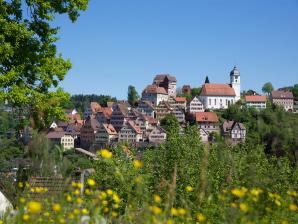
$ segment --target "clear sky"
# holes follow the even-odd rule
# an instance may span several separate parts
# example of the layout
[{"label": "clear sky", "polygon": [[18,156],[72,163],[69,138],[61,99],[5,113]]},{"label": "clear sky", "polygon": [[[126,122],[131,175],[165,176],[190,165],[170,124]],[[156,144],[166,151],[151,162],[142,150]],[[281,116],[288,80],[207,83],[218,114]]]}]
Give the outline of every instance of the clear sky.
[{"label": "clear sky", "polygon": [[271,81],[274,87],[281,87],[298,83],[298,0],[130,0],[90,0],[89,9],[81,15],[76,23],[69,22],[66,16],[58,17],[55,23],[61,27],[59,35],[58,49],[61,54],[72,61],[73,67],[61,84],[65,90],[73,94],[86,93],[106,94],[126,99],[128,85],[135,85],[140,94],[144,86],[151,83],[155,74],[166,73],[176,76],[178,81],[177,85],[189,84],[193,87],[202,85],[207,74],[211,82],[225,83],[229,82],[229,73],[235,64],[239,68],[241,76],[242,90],[251,88],[260,91],[264,82]]}]

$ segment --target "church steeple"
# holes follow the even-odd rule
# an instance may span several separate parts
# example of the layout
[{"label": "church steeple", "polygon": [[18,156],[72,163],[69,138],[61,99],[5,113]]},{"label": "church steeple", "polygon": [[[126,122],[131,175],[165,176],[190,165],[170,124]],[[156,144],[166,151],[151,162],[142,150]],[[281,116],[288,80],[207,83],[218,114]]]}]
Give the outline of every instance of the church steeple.
[{"label": "church steeple", "polygon": [[230,73],[230,83],[235,92],[236,96],[236,101],[240,100],[240,83],[241,85],[240,78],[240,73],[236,66],[235,65],[233,69]]}]

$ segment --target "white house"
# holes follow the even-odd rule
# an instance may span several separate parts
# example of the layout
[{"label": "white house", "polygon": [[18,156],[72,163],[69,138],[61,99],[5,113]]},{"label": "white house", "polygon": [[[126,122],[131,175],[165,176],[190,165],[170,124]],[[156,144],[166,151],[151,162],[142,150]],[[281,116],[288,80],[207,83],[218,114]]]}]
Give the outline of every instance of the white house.
[{"label": "white house", "polygon": [[154,143],[158,144],[164,142],[166,139],[167,135],[165,130],[159,126],[156,126],[149,135],[149,141],[150,143]]},{"label": "white house", "polygon": [[203,104],[205,109],[226,109],[230,106],[229,105],[233,104],[239,100],[240,100],[240,73],[236,67],[234,67],[234,68],[230,73],[230,84],[212,83],[205,83],[202,87],[202,89],[199,97]]},{"label": "white house", "polygon": [[203,104],[200,100],[199,97],[195,96],[188,104],[187,106],[187,110],[190,114],[194,114],[198,112],[204,112],[204,108]]},{"label": "white house", "polygon": [[159,87],[156,85],[149,85],[143,90],[142,95],[142,100],[145,101],[149,101],[153,104],[155,105],[159,105],[160,102],[164,101],[168,101],[169,97],[168,93],[167,92],[164,87]]},{"label": "white house", "polygon": [[261,110],[266,108],[266,96],[250,95],[252,96],[245,96],[245,102],[247,107],[252,107],[258,110]]},{"label": "white house", "polygon": [[140,128],[136,125],[134,121],[129,121],[124,124],[124,125],[118,133],[118,141],[121,142],[129,142],[134,143],[142,141],[142,132]]},{"label": "white house", "polygon": [[70,149],[74,148],[74,137],[69,133],[67,133],[63,131],[52,131],[48,133],[46,137],[54,144],[61,145],[66,151],[66,149]]}]

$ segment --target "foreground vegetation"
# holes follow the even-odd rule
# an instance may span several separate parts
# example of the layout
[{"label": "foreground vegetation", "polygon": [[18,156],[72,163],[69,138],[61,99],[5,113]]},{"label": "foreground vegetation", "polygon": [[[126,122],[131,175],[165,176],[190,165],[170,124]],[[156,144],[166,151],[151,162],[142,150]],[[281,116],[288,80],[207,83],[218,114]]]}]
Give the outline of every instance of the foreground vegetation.
[{"label": "foreground vegetation", "polygon": [[[174,126],[169,129],[169,137],[166,143],[155,148],[145,150],[139,160],[140,153],[124,146],[98,151],[98,160],[92,161],[91,166],[95,169],[95,173],[85,181],[84,190],[81,194],[83,184],[74,182],[70,183],[71,187],[61,197],[51,198],[44,200],[42,194],[46,194],[47,189],[33,189],[22,182],[18,184],[20,188],[16,214],[12,216],[7,214],[2,222],[7,223],[165,223],[298,223],[298,172],[296,164],[287,156],[278,157],[272,154],[266,154],[264,145],[249,140],[247,143],[236,146],[231,146],[221,139],[209,146],[202,146],[195,126],[188,126],[184,135],[180,136],[174,122],[170,124]],[[40,192],[42,201],[28,196],[27,191]]]}]

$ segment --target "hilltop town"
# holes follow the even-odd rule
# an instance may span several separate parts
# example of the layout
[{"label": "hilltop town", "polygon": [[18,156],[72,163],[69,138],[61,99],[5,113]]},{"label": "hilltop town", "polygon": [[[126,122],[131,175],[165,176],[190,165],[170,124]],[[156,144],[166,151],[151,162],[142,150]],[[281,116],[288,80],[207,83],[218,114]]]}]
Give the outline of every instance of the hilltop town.
[{"label": "hilltop town", "polygon": [[217,112],[226,110],[232,105],[240,103],[242,107],[253,108],[259,111],[265,109],[267,104],[270,103],[283,107],[286,112],[297,112],[298,102],[294,100],[293,93],[289,91],[280,90],[272,91],[266,96],[258,95],[254,94],[241,96],[241,74],[235,66],[227,77],[229,84],[219,83],[209,83],[209,78],[202,86],[198,94],[191,96],[192,88],[188,85],[184,85],[178,94],[177,91],[177,78],[168,74],[159,74],[155,76],[151,84],[147,85],[142,92],[141,98],[131,106],[127,101],[108,102],[106,107],[101,106],[98,102],[91,102],[88,106],[84,108],[84,112],[81,116],[75,108],[66,110],[67,122],[58,121],[54,121],[49,128],[47,136],[53,143],[62,145],[64,149],[79,148],[89,151],[94,152],[99,149],[111,146],[115,146],[120,143],[127,143],[138,147],[152,145],[156,145],[164,142],[167,137],[167,133],[161,125],[161,121],[169,115],[173,115],[179,123],[180,127],[180,134],[183,134],[187,124],[196,124],[202,143],[207,143],[214,140],[216,134],[222,136],[227,139],[233,144],[241,143],[245,142],[247,131],[245,125],[241,122],[230,120],[221,121]]}]

